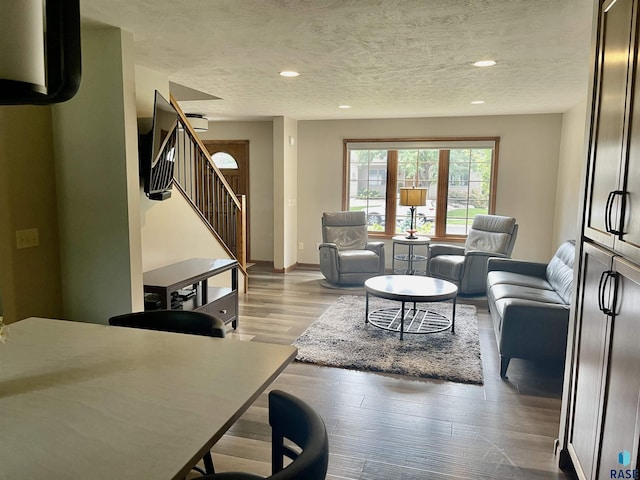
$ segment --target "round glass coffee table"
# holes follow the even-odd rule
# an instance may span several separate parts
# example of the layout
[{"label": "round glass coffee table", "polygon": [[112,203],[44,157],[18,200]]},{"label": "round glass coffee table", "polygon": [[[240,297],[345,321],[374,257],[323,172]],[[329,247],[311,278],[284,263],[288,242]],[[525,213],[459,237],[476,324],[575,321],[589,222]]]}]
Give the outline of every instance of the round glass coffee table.
[{"label": "round glass coffee table", "polygon": [[[379,328],[400,333],[400,337],[402,341],[404,333],[425,334],[440,332],[451,328],[451,333],[455,333],[455,309],[458,290],[457,286],[450,282],[436,278],[407,275],[387,275],[373,277],[365,281],[364,285],[366,293],[365,323],[370,323]],[[439,313],[416,307],[417,302],[439,302],[452,300],[452,313],[450,319]],[[392,307],[375,310],[369,313],[369,294],[377,297],[401,302],[401,308]],[[412,303],[414,308],[406,308],[405,303]]]}]

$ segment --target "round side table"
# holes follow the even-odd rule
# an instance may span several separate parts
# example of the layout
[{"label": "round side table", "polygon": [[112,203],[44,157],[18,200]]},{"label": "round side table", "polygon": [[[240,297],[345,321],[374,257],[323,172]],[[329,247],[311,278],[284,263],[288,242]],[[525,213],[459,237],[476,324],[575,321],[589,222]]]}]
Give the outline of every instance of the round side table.
[{"label": "round side table", "polygon": [[[427,275],[428,246],[431,239],[425,236],[419,236],[415,239],[409,239],[402,235],[392,237],[393,247],[393,254],[392,269],[394,274],[398,274],[415,275],[413,274]],[[425,248],[424,256],[413,251],[416,246]],[[397,246],[401,246],[406,247],[406,251],[402,253],[396,253]],[[424,268],[417,269],[415,264],[419,265],[424,262]],[[404,262],[406,266],[401,263],[396,268],[396,262]],[[400,268],[402,266],[407,268]]]}]

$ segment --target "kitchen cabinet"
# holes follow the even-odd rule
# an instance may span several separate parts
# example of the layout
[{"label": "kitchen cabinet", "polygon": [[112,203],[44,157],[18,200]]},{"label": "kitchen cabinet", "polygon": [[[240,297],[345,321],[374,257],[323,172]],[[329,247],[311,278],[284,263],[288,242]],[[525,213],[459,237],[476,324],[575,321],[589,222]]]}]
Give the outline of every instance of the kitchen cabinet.
[{"label": "kitchen cabinet", "polygon": [[640,68],[638,33],[639,0],[608,0],[598,2],[595,34],[590,117],[582,234],[574,301],[572,305],[575,316],[570,332],[569,367],[563,403],[563,422],[561,435],[563,439],[562,464],[568,459],[581,480],[600,480],[614,478],[637,478],[640,431],[640,206]]}]

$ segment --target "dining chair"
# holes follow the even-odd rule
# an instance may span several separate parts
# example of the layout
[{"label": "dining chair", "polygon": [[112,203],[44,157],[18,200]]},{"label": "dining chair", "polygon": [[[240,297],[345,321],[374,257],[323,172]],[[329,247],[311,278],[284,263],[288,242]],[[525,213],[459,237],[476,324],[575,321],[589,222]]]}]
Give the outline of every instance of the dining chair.
[{"label": "dining chair", "polygon": [[[220,318],[203,312],[184,310],[149,310],[149,311],[129,313],[116,316],[109,318],[109,324],[113,326],[144,329],[221,338],[225,338],[225,324]],[[215,472],[211,453],[207,452],[203,458],[204,470],[196,466],[195,470],[202,474],[211,474]]]},{"label": "dining chair", "polygon": [[224,338],[225,336],[225,325],[223,321],[217,317],[203,312],[187,310],[149,310],[149,311],[129,313],[112,317],[108,320],[110,325],[117,326],[137,328],[170,332]]},{"label": "dining chair", "polygon": [[[300,399],[288,393],[278,390],[274,390],[269,393],[269,422],[272,428],[272,475],[268,477],[263,477],[248,473],[240,472],[225,472],[199,477],[204,480],[256,480],[266,478],[274,480],[322,480],[326,478],[328,465],[329,449],[327,432],[324,422],[311,406]],[[300,453],[285,444],[285,440],[294,444],[300,449]],[[292,462],[285,466],[284,457],[290,458]]]}]

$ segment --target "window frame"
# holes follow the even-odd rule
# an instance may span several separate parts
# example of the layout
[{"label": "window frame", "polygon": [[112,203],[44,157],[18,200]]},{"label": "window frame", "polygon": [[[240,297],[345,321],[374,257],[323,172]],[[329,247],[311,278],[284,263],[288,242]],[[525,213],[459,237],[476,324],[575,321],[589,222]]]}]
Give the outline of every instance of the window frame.
[{"label": "window frame", "polygon": [[[376,144],[407,144],[407,149],[416,147],[409,144],[451,144],[449,149],[439,145],[438,176],[438,185],[436,201],[436,214],[435,229],[430,238],[436,241],[465,242],[467,235],[453,234],[446,234],[446,220],[448,196],[449,170],[449,153],[451,149],[464,148],[460,146],[465,143],[471,144],[476,143],[493,142],[493,153],[491,161],[491,171],[489,182],[488,214],[495,214],[495,209],[497,193],[497,179],[500,137],[431,137],[347,139],[343,139],[343,160],[342,205],[343,210],[349,210],[350,158],[350,144],[372,144],[371,150],[384,149],[375,147]],[[398,149],[389,148],[387,152],[387,182],[385,194],[386,210],[385,215],[394,220],[385,222],[385,232],[372,231],[368,232],[371,237],[383,239],[388,239],[398,235],[395,231],[396,201],[398,155]]]}]

